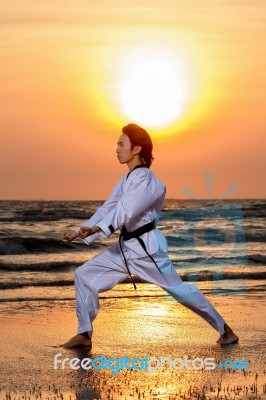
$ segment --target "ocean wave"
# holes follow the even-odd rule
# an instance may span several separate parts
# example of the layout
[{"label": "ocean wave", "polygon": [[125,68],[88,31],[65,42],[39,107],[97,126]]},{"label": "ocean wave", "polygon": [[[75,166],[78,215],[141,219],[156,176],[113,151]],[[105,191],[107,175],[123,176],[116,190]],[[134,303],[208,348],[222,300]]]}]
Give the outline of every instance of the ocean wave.
[{"label": "ocean wave", "polygon": [[[8,237],[0,239],[0,255],[11,255],[33,253],[58,253],[62,251],[79,251],[84,250],[84,243],[69,243],[65,241],[51,238],[21,237]],[[90,245],[90,248],[100,248],[105,245],[98,242]]]},{"label": "ocean wave", "polygon": [[[198,257],[181,259],[175,257],[171,257],[171,262],[178,272],[181,269],[187,268],[191,269],[195,265],[200,267],[207,266],[210,268],[220,268],[233,266],[238,267],[242,265],[249,266],[260,264],[262,266],[266,266],[266,256],[259,254],[255,254],[244,259],[242,255],[241,258],[217,258],[206,258]],[[80,260],[66,261],[67,260],[33,262],[29,263],[26,259],[23,263],[23,259],[18,262],[0,261],[0,271],[7,271],[46,272],[68,271],[80,266],[86,261],[82,256]]]},{"label": "ocean wave", "polygon": [[24,302],[39,301],[37,302],[44,301],[68,301],[75,300],[75,298],[69,297],[56,298],[52,297],[44,297],[46,298],[38,297],[23,297],[19,298],[19,297],[17,298],[0,298],[0,303],[19,302]]},{"label": "ocean wave", "polygon": [[[246,229],[242,231],[240,229],[236,237],[235,243],[238,244],[252,242],[266,242],[266,230],[264,229],[251,230],[249,231]],[[167,231],[164,232],[169,246],[173,246],[180,247],[185,245],[190,246],[194,246],[194,238],[193,234],[185,234],[180,231],[176,230],[176,235],[172,234],[175,232],[168,234]],[[209,235],[205,234],[205,238],[206,242],[210,245],[223,245],[224,241],[223,233],[221,231],[221,235],[210,232],[207,234]]]},{"label": "ocean wave", "polygon": [[58,221],[64,219],[75,219],[79,220],[81,219],[86,220],[90,218],[93,214],[93,212],[87,210],[81,209],[71,209],[56,207],[58,208],[46,207],[42,208],[35,208],[23,210],[14,210],[11,214],[5,215],[0,215],[0,221],[5,222],[33,222],[54,221]]},{"label": "ocean wave", "polygon": [[230,272],[224,271],[216,271],[204,270],[202,271],[181,273],[180,275],[183,281],[204,281],[239,280],[259,280],[266,279],[266,271],[259,271],[261,272],[251,271],[242,272],[236,271],[237,272],[231,271]]},{"label": "ocean wave", "polygon": [[261,254],[253,254],[248,256],[249,260],[257,264],[262,264],[266,265],[266,256]]},{"label": "ocean wave", "polygon": [[259,285],[255,287],[245,287],[245,286],[238,288],[221,288],[217,287],[214,289],[206,289],[201,291],[206,295],[211,295],[215,294],[215,296],[228,296],[232,295],[233,296],[242,295],[246,295],[251,293],[256,294],[254,293],[265,292],[266,288],[266,285]]},{"label": "ocean wave", "polygon": [[[50,238],[26,237],[13,237],[0,238],[0,255],[14,255],[34,253],[55,253],[75,251],[84,251],[84,243],[80,242],[68,243],[66,241]],[[167,242],[169,247],[169,251],[171,251],[171,247],[190,247],[194,248],[194,244],[191,242],[191,238],[177,237],[169,235],[166,235]],[[253,234],[247,235],[247,241],[238,241],[237,244],[238,245],[250,242],[265,242],[265,236],[262,232]],[[87,247],[87,250],[94,249],[99,249],[105,248],[108,243],[103,241],[96,241]],[[214,245],[215,241],[213,241]]]},{"label": "ocean wave", "polygon": [[254,231],[250,231],[250,232],[246,230],[245,234],[246,238],[246,242],[266,242],[266,230],[264,229],[259,229],[261,230]]},{"label": "ocean wave", "polygon": [[[191,234],[185,234],[179,233],[177,236],[169,234],[165,234],[167,240],[168,246],[182,247],[185,246],[195,248],[195,237]],[[223,246],[225,242],[224,235],[219,236],[219,235],[207,233],[204,237],[206,245],[211,246]],[[247,239],[244,234],[238,236],[234,242],[237,246],[238,245],[247,243]],[[263,236],[261,240],[256,239],[262,236],[258,235],[254,235],[250,234],[250,241],[263,241]]]},{"label": "ocean wave", "polygon": [[50,281],[22,282],[0,282],[0,288],[1,290],[12,289],[18,289],[28,287],[54,287],[71,286],[74,284],[74,280],[58,280],[56,281]]},{"label": "ocean wave", "polygon": [[25,263],[13,263],[11,264],[7,262],[0,262],[0,271],[26,271],[31,272],[35,271],[42,272],[53,272],[67,270],[80,266],[84,263],[81,262],[65,261],[50,261],[52,262],[48,262],[32,263],[33,264]]},{"label": "ocean wave", "polygon": [[265,218],[266,216],[266,210],[265,203],[260,203],[262,204],[257,204],[253,207],[247,207],[247,206],[243,208],[243,214],[244,218]]},{"label": "ocean wave", "polygon": [[[183,281],[192,283],[193,282],[221,281],[230,280],[262,280],[266,279],[266,272],[228,272],[206,271],[200,271],[198,272],[193,272],[181,273],[179,274]],[[55,287],[70,286],[74,285],[74,280],[70,279],[61,280],[47,281],[44,280],[36,281],[35,282],[31,280],[27,282],[25,279],[23,282],[0,282],[0,290],[13,289],[18,289],[26,287]],[[130,278],[126,278],[122,283],[131,283]],[[143,281],[135,277],[134,280],[137,283],[143,283]]]},{"label": "ocean wave", "polygon": [[[87,219],[96,211],[99,206],[103,204],[104,200],[62,201],[63,200],[51,201],[40,200],[34,201],[12,200],[0,200],[0,208],[2,211],[0,214],[0,220],[6,220],[17,221],[20,219],[29,221],[30,219],[35,220],[43,220],[43,218],[53,219],[66,218],[82,218]],[[170,213],[176,211],[189,210],[204,211],[214,207],[228,210],[236,208],[241,208],[245,217],[266,217],[266,199],[260,199],[203,199],[199,200],[193,199],[165,199],[163,207],[163,214]]]},{"label": "ocean wave", "polygon": [[215,268],[235,266],[236,267],[243,265],[250,265],[257,264],[266,265],[266,261],[265,256],[261,255],[255,255],[249,256],[244,253],[234,257],[229,255],[228,257],[206,257],[194,256],[191,254],[186,254],[185,257],[181,255],[177,257],[175,253],[168,252],[171,258],[171,261],[176,268],[182,268],[194,266],[198,267],[199,266],[207,266]]},{"label": "ocean wave", "polygon": [[184,263],[189,264],[194,264],[198,265],[202,264],[222,266],[239,265],[243,264],[248,265],[257,264],[261,264],[266,266],[266,256],[260,254],[248,255],[242,254],[239,256],[233,257],[229,255],[228,257],[208,257],[210,258],[202,257],[191,257],[187,256],[185,260],[178,258],[174,257],[170,260],[176,265]]},{"label": "ocean wave", "polygon": [[[261,292],[264,293],[266,289],[266,285],[259,285],[255,287],[244,287],[229,289],[231,288],[215,288],[215,295],[218,296],[229,296],[246,295],[251,293],[254,295]],[[75,297],[62,297],[58,298],[52,297],[36,297],[22,297],[4,298],[0,298],[0,303],[12,303],[17,302],[26,303],[38,301],[39,302],[47,302],[75,301]],[[154,298],[161,298],[165,299],[167,295],[171,301],[172,298],[171,296],[164,293],[163,294],[157,293],[159,294],[142,295],[144,294],[135,294],[111,295],[99,295],[99,300],[124,299],[131,299]],[[213,295],[214,291],[212,287],[212,289],[200,289],[204,295]]]}]

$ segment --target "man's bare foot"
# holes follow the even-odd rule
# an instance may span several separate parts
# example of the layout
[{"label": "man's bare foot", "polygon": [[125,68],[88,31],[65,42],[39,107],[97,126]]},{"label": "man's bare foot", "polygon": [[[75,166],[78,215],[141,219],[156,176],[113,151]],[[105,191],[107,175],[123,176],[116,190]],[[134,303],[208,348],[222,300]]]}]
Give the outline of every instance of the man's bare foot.
[{"label": "man's bare foot", "polygon": [[83,334],[78,334],[73,337],[67,342],[63,344],[60,345],[60,347],[69,348],[81,346],[89,347],[91,350],[92,346],[92,342],[90,337]]},{"label": "man's bare foot", "polygon": [[229,344],[238,343],[239,339],[239,338],[227,324],[224,325],[225,332],[220,337],[217,341],[218,344],[221,345],[225,345]]}]

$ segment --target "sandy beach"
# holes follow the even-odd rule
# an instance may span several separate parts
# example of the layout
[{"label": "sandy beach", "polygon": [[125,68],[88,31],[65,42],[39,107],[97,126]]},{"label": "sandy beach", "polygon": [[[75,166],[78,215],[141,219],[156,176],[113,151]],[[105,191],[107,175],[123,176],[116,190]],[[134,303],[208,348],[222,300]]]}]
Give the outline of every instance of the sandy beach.
[{"label": "sandy beach", "polygon": [[[155,399],[159,398],[174,399],[184,398],[255,399],[266,399],[266,380],[264,355],[265,343],[265,300],[263,294],[240,296],[207,296],[240,337],[240,343],[220,348],[215,342],[219,335],[207,323],[179,304],[165,297],[159,288],[157,297],[111,298],[101,300],[101,311],[94,324],[93,348],[89,353],[84,350],[68,350],[55,347],[76,333],[77,323],[73,300],[65,301],[38,301],[1,303],[1,364],[0,368],[1,382],[0,399],[97,399]],[[103,356],[107,359],[112,357],[129,359],[150,357],[167,357],[172,360],[187,356],[190,361],[196,358],[214,358],[216,364],[229,360],[245,360],[249,362],[248,369],[234,370],[216,366],[213,370],[200,369],[171,369],[169,363],[164,364],[164,368],[151,371],[122,369],[115,374],[111,369],[72,370],[68,363],[65,368],[54,369],[54,359],[57,353],[61,353],[61,358],[93,359]]]}]

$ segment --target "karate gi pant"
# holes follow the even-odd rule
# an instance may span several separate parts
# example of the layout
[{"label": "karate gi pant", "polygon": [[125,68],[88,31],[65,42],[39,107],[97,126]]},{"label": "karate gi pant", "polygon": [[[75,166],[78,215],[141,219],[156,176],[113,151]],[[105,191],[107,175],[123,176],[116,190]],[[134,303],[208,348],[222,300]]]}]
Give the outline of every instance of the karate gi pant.
[{"label": "karate gi pant", "polygon": [[[100,306],[99,303],[98,293],[112,289],[115,285],[121,282],[127,278],[128,274],[123,257],[118,242],[117,244],[89,260],[75,271],[76,309],[78,320],[78,334],[88,332],[91,337],[93,330],[92,323],[99,311]],[[160,251],[152,256],[160,269],[160,271],[148,256],[131,260],[127,259],[129,269],[132,274],[137,277],[146,282],[155,284],[162,288],[176,300],[200,316],[205,320],[216,330],[221,334],[225,332],[224,327],[225,321],[213,306],[198,289],[195,285],[184,283],[176,272],[166,253]],[[125,257],[127,258],[127,250],[124,250]]]}]

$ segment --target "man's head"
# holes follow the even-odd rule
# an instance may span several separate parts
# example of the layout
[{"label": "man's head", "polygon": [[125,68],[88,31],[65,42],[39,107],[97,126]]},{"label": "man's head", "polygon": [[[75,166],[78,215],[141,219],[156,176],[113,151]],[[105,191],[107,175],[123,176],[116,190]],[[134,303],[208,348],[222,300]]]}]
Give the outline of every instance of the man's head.
[{"label": "man's head", "polygon": [[120,163],[127,163],[131,161],[136,160],[140,163],[142,163],[149,168],[151,164],[153,159],[152,152],[153,146],[152,141],[148,133],[144,129],[137,125],[132,123],[127,125],[122,128],[122,134],[119,138],[118,144],[117,153]]}]

